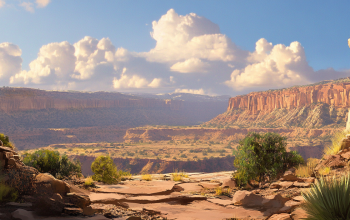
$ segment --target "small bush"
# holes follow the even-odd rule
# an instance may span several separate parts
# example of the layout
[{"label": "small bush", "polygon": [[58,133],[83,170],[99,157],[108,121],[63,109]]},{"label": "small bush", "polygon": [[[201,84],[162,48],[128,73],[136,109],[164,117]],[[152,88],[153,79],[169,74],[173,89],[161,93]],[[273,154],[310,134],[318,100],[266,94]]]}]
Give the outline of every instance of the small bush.
[{"label": "small bush", "polygon": [[338,179],[335,177],[331,177],[325,178],[321,177],[311,188],[309,192],[302,192],[305,202],[301,207],[307,212],[308,216],[306,219],[311,220],[331,220],[350,219],[350,178],[349,174],[348,174]]},{"label": "small bush", "polygon": [[91,165],[91,168],[94,173],[95,174],[91,178],[96,181],[100,181],[108,184],[112,184],[116,183],[120,181],[121,177],[125,176],[129,176],[130,174],[129,172],[125,172],[121,170],[118,170],[110,156],[98,156]]},{"label": "small bush", "polygon": [[142,180],[148,181],[152,181],[152,175],[148,174],[144,174],[146,175],[142,175]]},{"label": "small bush", "polygon": [[215,189],[216,195],[221,196],[219,195],[224,195],[228,196],[230,195],[232,190],[229,188],[225,188],[219,187]]},{"label": "small bush", "polygon": [[240,186],[247,184],[249,180],[264,181],[267,177],[271,180],[275,178],[277,174],[283,172],[293,166],[301,164],[305,161],[303,159],[296,151],[286,152],[286,138],[276,133],[269,133],[261,134],[252,132],[248,134],[243,140],[241,140],[237,149],[233,151],[234,157],[235,155],[234,166],[238,168],[234,178]]},{"label": "small bush", "polygon": [[0,140],[4,143],[2,144],[6,147],[12,148],[10,149],[15,149],[15,148],[14,144],[10,142],[9,137],[1,133],[0,134]]},{"label": "small bush", "polygon": [[88,176],[85,180],[84,185],[89,187],[94,186],[94,182],[91,176],[89,178]]},{"label": "small bush", "polygon": [[38,150],[31,154],[28,153],[24,154],[23,163],[28,166],[32,166],[42,173],[49,173],[57,178],[61,179],[65,177],[68,177],[72,175],[76,175],[81,176],[81,165],[79,161],[70,161],[67,155],[60,156],[59,151],[45,150]]}]

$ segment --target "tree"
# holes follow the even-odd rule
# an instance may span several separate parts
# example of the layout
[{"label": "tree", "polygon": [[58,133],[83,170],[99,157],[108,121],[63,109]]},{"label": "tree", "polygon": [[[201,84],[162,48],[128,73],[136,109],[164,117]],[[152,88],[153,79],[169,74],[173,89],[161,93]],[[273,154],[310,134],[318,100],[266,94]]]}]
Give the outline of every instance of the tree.
[{"label": "tree", "polygon": [[280,173],[291,167],[304,162],[303,158],[295,151],[289,152],[286,151],[286,138],[276,133],[269,133],[262,134],[251,132],[244,139],[239,142],[239,147],[233,151],[234,157],[235,155],[234,165],[237,169],[237,173],[235,175],[236,180],[239,185],[245,185],[250,180],[264,181],[266,178],[273,179]]},{"label": "tree", "polygon": [[120,179],[121,176],[116,167],[111,157],[107,156],[98,156],[91,165],[91,168],[94,173],[93,177],[92,175],[93,180],[97,181],[101,181],[105,183],[110,184],[117,183]]}]

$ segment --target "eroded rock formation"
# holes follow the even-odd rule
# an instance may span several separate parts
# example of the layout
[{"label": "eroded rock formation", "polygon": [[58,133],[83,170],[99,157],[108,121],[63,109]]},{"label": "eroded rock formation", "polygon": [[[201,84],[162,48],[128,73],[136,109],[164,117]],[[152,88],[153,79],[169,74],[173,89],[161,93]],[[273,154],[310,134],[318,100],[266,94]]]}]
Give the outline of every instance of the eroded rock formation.
[{"label": "eroded rock formation", "polygon": [[230,99],[227,111],[208,122],[209,125],[235,125],[249,127],[286,127],[290,126],[314,128],[318,128],[326,126],[339,127],[345,127],[347,119],[347,113],[350,106],[350,83],[348,78],[340,80],[299,87],[293,87],[286,89],[265,91],[263,92],[253,92],[246,95],[237,96]]}]

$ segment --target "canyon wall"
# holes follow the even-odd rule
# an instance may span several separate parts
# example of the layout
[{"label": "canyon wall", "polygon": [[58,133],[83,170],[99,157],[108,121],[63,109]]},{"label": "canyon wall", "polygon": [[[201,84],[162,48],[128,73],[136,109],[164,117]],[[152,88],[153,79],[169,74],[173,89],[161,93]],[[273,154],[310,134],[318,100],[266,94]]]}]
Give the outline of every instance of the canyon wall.
[{"label": "canyon wall", "polygon": [[270,127],[274,128],[281,127],[293,127],[316,128],[332,127],[335,128],[345,127],[346,125],[348,110],[350,106],[350,84],[349,79],[338,82],[337,81],[321,84],[323,83],[313,85],[298,87],[294,87],[286,89],[260,92],[254,92],[247,94],[230,98],[228,107],[226,112],[205,123],[206,126],[223,126],[256,127]]},{"label": "canyon wall", "polygon": [[[198,124],[207,121],[225,111],[228,99],[197,95],[187,94],[184,100],[181,100],[181,95],[163,96],[172,98],[176,96],[177,100],[157,98],[158,96],[143,97],[118,93],[104,92],[62,92],[23,88],[14,88],[4,87],[0,89],[0,133],[5,133],[10,137],[19,149],[29,149],[35,147],[43,147],[51,144],[81,142],[120,142],[125,134],[126,129],[146,125],[166,125],[181,126]],[[56,130],[61,128],[65,128],[65,130]]]},{"label": "canyon wall", "polygon": [[247,95],[230,98],[229,102],[228,111],[235,109],[242,109],[251,111],[252,114],[257,114],[261,111],[266,113],[270,113],[275,109],[290,109],[307,106],[311,104],[320,103],[328,104],[337,108],[341,108],[350,107],[350,99],[349,95],[350,91],[350,82],[345,82],[343,83],[331,83],[319,85],[299,87],[293,87],[288,89],[260,92],[254,92]]}]

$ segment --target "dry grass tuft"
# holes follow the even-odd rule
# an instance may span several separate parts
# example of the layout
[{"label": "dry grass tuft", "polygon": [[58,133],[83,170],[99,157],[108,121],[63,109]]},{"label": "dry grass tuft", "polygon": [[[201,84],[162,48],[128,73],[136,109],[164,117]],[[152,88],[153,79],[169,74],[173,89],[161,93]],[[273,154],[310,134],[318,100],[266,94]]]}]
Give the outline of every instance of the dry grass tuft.
[{"label": "dry grass tuft", "polygon": [[299,165],[297,169],[296,170],[296,176],[304,178],[309,177],[313,174],[315,168],[319,161],[319,159],[313,158],[309,158],[306,165]]},{"label": "dry grass tuft", "polygon": [[230,195],[232,190],[229,188],[225,188],[219,187],[215,189],[216,195],[219,195],[217,196],[222,195],[228,195],[226,196]]},{"label": "dry grass tuft", "polygon": [[86,186],[93,186],[94,184],[94,182],[91,176],[90,176],[86,178],[84,184]]},{"label": "dry grass tuft", "polygon": [[186,174],[184,171],[180,172],[177,171],[179,170],[175,170],[175,172],[171,174],[173,181],[182,181],[183,178],[188,178],[187,172]]},{"label": "dry grass tuft", "polygon": [[340,151],[341,147],[341,143],[342,139],[346,137],[347,134],[350,134],[350,131],[340,131],[335,133],[331,140],[332,140],[332,144],[324,149],[324,155],[334,155],[338,153]]},{"label": "dry grass tuft", "polygon": [[144,174],[146,175],[142,175],[141,179],[142,177],[142,180],[148,181],[152,181],[152,175],[148,174]]},{"label": "dry grass tuft", "polygon": [[330,167],[321,167],[323,168],[319,169],[319,171],[318,171],[320,175],[324,176],[329,174],[331,169]]}]

